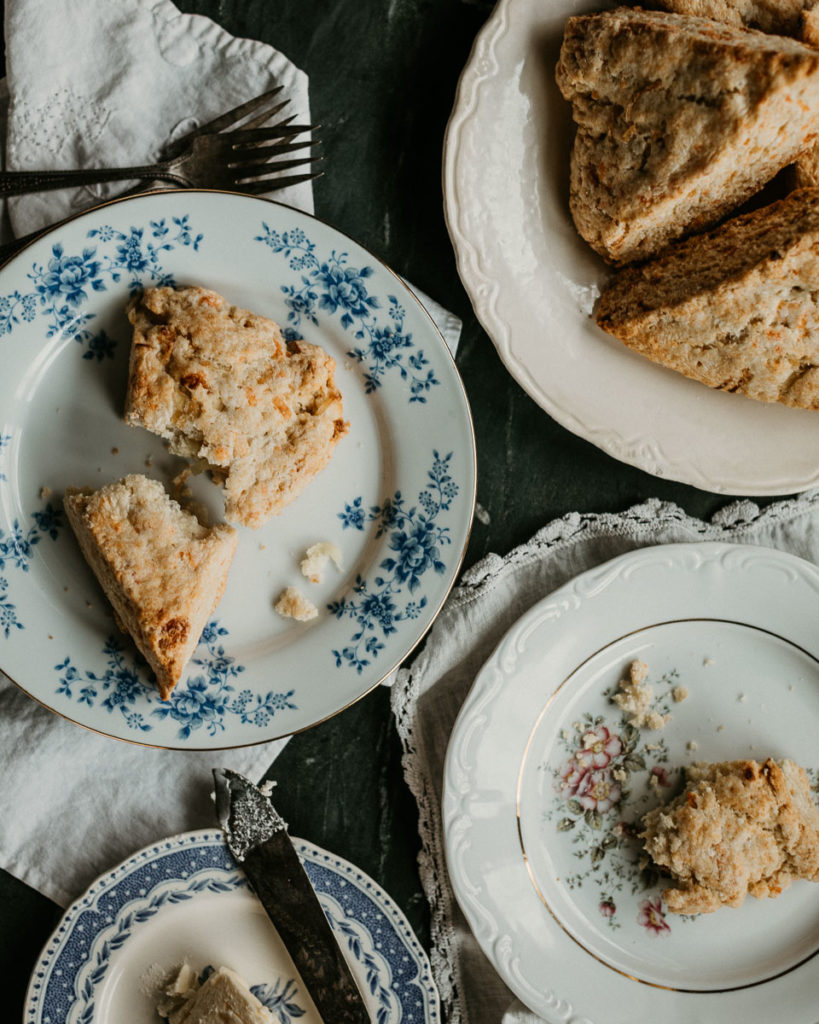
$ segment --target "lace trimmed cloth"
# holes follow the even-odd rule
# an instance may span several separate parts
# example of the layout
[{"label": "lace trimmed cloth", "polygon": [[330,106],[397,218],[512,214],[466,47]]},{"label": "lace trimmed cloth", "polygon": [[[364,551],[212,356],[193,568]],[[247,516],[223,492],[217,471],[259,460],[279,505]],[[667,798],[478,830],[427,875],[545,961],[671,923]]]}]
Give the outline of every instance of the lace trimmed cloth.
[{"label": "lace trimmed cloth", "polygon": [[480,949],[455,901],[446,873],[441,808],[445,756],[452,727],[476,675],[505,633],[532,605],[579,574],[623,553],[650,545],[699,541],[723,541],[777,548],[819,564],[819,490],[760,509],[755,503],[745,500],[731,503],[706,522],[688,516],[678,506],[652,499],[621,514],[569,514],[542,528],[531,540],[502,557],[492,553],[466,572],[451,594],[418,655],[407,669],[401,669],[392,690],[392,704],[404,751],[404,773],[419,807],[421,881],[431,908],[432,936],[431,963],[448,1024],[533,1024],[539,1021],[513,997]]}]

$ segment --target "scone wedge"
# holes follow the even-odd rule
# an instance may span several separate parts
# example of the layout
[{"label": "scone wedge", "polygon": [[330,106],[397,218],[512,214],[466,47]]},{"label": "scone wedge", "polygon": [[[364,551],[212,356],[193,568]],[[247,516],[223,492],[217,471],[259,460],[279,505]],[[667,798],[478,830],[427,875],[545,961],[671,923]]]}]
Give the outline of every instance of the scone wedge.
[{"label": "scone wedge", "polygon": [[597,324],[631,348],[654,361],[714,388],[741,393],[753,399],[818,410],[819,404],[819,189],[800,190],[767,207],[735,218],[708,233],[674,244],[662,255],[642,265],[621,269],[603,290],[596,311]]},{"label": "scone wedge", "polygon": [[735,26],[756,29],[767,33],[799,37],[803,12],[811,8],[817,0],[652,0],[647,6],[654,7],[688,16],[704,17]]},{"label": "scone wedge", "polygon": [[775,761],[769,758],[764,763],[748,760],[688,766],[686,790],[671,803],[649,812],[643,819],[645,849],[655,863],[670,873],[674,884],[662,894],[666,905],[672,913],[698,914],[711,912],[723,906],[739,907],[749,894],[757,898],[776,897],[796,879],[819,881],[819,812],[812,798],[809,780],[804,770],[792,760]]},{"label": "scone wedge", "polygon": [[801,42],[700,18],[636,8],[617,9],[568,19],[556,75],[563,96],[571,102],[577,131],[571,159],[570,208],[580,235],[607,260],[620,264],[645,259],[659,252],[670,240],[707,228],[749,198],[819,137],[819,53]]},{"label": "scone wedge", "polygon": [[170,498],[160,483],[140,475],[130,475],[99,490],[67,489],[63,505],[84,555],[112,605],[120,628],[129,633],[155,674],[161,700],[167,700],[179,680],[209,618],[222,596],[237,543],[237,531],[223,524],[208,527]]},{"label": "scone wedge", "polygon": [[226,520],[256,528],[287,506],[327,464],[338,441],[346,432],[341,395],[334,382],[335,360],[320,348],[302,341],[286,343],[276,322],[230,304],[218,293],[199,287],[175,288],[164,287],[147,290],[131,302],[128,313],[133,329],[125,419],[129,424],[141,426],[169,440],[172,451],[206,466],[224,489]]},{"label": "scone wedge", "polygon": [[281,1024],[279,1016],[272,1013],[253,993],[244,980],[234,971],[226,967],[215,969],[201,984],[188,964],[183,964],[170,984],[165,990],[156,1009],[159,1015],[170,1024]]}]

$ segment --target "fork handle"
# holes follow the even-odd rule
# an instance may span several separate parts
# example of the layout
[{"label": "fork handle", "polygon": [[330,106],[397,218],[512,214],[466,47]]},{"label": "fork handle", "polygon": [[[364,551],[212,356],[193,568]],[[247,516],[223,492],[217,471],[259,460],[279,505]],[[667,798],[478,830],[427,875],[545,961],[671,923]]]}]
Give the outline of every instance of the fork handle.
[{"label": "fork handle", "polygon": [[187,184],[187,180],[169,169],[167,164],[159,164],[120,168],[105,168],[90,170],[57,170],[10,172],[0,172],[0,197],[38,192],[99,183],[131,179],[172,181],[183,186]]}]

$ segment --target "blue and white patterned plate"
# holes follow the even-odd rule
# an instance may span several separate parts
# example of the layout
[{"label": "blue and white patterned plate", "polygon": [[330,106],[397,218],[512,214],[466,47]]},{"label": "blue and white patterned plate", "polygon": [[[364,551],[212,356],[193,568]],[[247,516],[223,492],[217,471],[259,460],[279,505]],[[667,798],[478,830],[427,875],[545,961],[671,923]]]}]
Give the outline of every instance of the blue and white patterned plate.
[{"label": "blue and white patterned plate", "polygon": [[[0,341],[4,366],[0,382],[0,667],[28,694],[66,718],[112,736],[163,747],[220,748],[257,743],[306,728],[348,706],[384,678],[424,636],[455,579],[467,542],[475,495],[474,439],[468,405],[453,359],[427,312],[400,279],[352,240],[308,215],[270,201],[227,193],[174,191],[123,199],[79,216],[25,249],[0,271]],[[124,306],[141,285],[205,284],[237,304],[274,318],[292,335],[321,345],[334,356],[350,432],[337,447],[330,464],[283,513],[258,531],[243,529],[227,589],[172,700],[161,703],[146,665],[115,627],[109,606],[82,557],[60,506],[66,486],[99,486],[136,471],[170,482],[186,464],[166,452],[160,438],[122,422],[130,338]],[[307,546],[331,540],[343,551],[343,571],[330,567],[322,584],[309,584],[297,567]],[[279,618],[272,604],[286,585],[296,585],[320,610],[319,617],[305,624]],[[202,476],[193,482],[194,493],[220,519],[223,506],[220,490]]]},{"label": "blue and white patterned plate", "polygon": [[[36,965],[28,989],[23,1024],[92,1024],[105,1021],[152,1024],[158,1020],[154,1007],[163,974],[186,959],[197,972],[212,966],[229,966],[242,975],[260,1000],[279,1016],[282,1024],[322,1024],[318,1014],[275,929],[235,865],[219,831],[203,830],[174,837],[142,850],[96,881],[67,911]],[[366,1001],[374,1024],[436,1024],[440,1020],[438,999],[427,958],[404,916],[388,895],[354,865],[305,841],[294,840],[308,875]]]}]

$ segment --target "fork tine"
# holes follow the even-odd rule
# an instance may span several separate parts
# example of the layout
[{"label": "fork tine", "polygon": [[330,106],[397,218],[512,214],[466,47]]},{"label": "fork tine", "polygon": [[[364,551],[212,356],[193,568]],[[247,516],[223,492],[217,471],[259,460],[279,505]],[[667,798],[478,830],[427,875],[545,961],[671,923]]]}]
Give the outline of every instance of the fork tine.
[{"label": "fork tine", "polygon": [[[254,117],[244,122],[241,126],[241,130],[249,130],[261,127],[273,116],[289,104],[290,99],[288,98],[272,109],[268,111],[263,110]],[[283,121],[279,122],[275,125],[269,127],[277,129],[286,125],[294,119],[296,115],[292,114]]]},{"label": "fork tine", "polygon": [[[204,132],[221,132],[240,122],[244,118],[256,112],[260,107],[279,93],[285,87],[281,85],[273,88],[248,101],[241,104],[210,121],[196,131],[200,134]],[[290,100],[286,100],[271,111],[268,116],[283,107]]]},{"label": "fork tine", "polygon": [[[268,142],[280,134],[279,126],[275,125],[270,127],[245,130],[239,129],[223,134],[223,138],[230,144],[234,146]],[[319,130],[320,125],[294,125],[290,124],[282,131],[288,134],[297,134],[303,132]]]},{"label": "fork tine", "polygon": [[267,146],[263,146],[236,148],[230,155],[230,161],[228,166],[265,162],[271,157],[288,153],[318,145],[311,140],[306,140],[295,142],[282,142]]},{"label": "fork tine", "polygon": [[277,174],[282,171],[317,163],[322,162],[324,157],[318,156],[289,160],[279,160],[266,163],[233,168],[233,178],[235,183],[250,182],[260,179],[271,180],[271,175]]},{"label": "fork tine", "polygon": [[[194,129],[182,136],[165,148],[165,159],[175,158],[181,154],[200,136],[206,134],[216,134],[241,122],[243,118],[263,107],[285,87],[277,86],[254,98],[241,104],[217,117],[204,125]],[[279,110],[285,104],[278,104],[274,110]],[[265,117],[270,117],[269,109]]]},{"label": "fork tine", "polygon": [[323,175],[323,171],[282,177],[273,177],[235,185],[236,190],[248,194],[260,194],[274,191],[303,182],[315,179]]}]

